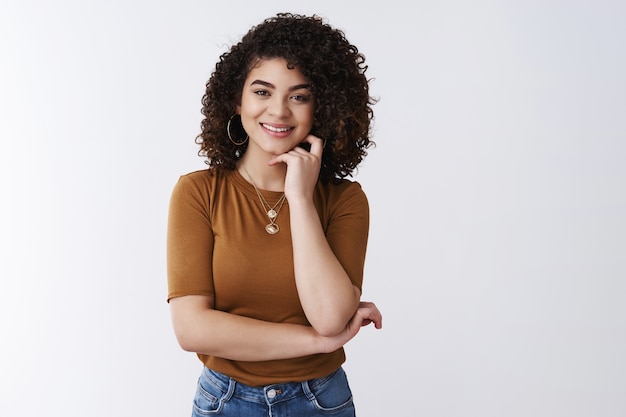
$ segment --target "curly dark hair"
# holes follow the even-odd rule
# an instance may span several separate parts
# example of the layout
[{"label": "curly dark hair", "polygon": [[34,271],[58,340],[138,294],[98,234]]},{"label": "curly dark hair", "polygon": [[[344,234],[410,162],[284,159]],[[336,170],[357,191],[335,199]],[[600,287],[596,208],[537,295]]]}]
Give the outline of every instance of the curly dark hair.
[{"label": "curly dark hair", "polygon": [[298,68],[309,82],[311,91],[317,101],[311,133],[325,140],[320,177],[322,182],[351,176],[353,171],[367,154],[366,150],[375,144],[370,138],[370,124],[373,118],[372,106],[376,100],[369,95],[369,82],[365,75],[367,68],[364,57],[355,46],[348,42],[343,32],[328,25],[318,16],[305,16],[288,13],[279,13],[254,27],[236,44],[229,51],[222,54],[206,86],[206,91],[202,101],[202,113],[205,117],[201,124],[201,132],[195,139],[201,147],[199,155],[205,157],[210,168],[232,170],[248,145],[237,146],[228,139],[227,126],[229,119],[233,116],[240,101],[245,80],[249,72],[260,60],[278,58],[286,60],[290,68]]}]

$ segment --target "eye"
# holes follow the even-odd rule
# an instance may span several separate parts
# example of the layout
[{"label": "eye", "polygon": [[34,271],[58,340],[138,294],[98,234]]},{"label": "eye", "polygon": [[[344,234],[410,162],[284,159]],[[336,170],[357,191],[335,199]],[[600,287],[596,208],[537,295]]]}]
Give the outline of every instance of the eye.
[{"label": "eye", "polygon": [[269,96],[269,92],[266,90],[256,90],[252,92],[254,93],[253,94],[261,96]]},{"label": "eye", "polygon": [[310,96],[309,95],[305,95],[297,94],[298,95],[293,95],[292,98],[293,100],[301,102],[307,102],[310,100]]}]

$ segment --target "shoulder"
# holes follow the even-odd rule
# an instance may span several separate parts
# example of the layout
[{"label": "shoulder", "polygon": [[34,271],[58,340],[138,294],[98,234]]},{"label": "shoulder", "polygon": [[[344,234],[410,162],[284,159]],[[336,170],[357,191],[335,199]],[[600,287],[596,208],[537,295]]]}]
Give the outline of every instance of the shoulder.
[{"label": "shoulder", "polygon": [[179,182],[186,184],[197,184],[197,185],[210,183],[216,179],[217,172],[211,169],[205,169],[194,171],[184,174],[179,177]]},{"label": "shoulder", "polygon": [[365,194],[360,183],[356,181],[352,180],[344,179],[335,179],[337,180],[326,182],[327,183],[319,182],[317,187],[322,191],[329,194],[340,196],[355,194],[365,195]]},{"label": "shoulder", "polygon": [[218,184],[224,181],[228,173],[224,173],[218,170],[210,169],[204,169],[190,172],[180,176],[176,185],[176,187],[182,187],[190,190],[194,189],[199,190],[209,189],[213,188]]},{"label": "shoulder", "polygon": [[368,204],[366,195],[360,183],[356,181],[345,179],[337,179],[337,180],[324,183],[319,182],[317,188],[318,198],[325,202],[331,206],[337,206],[354,205],[367,207]]},{"label": "shoulder", "polygon": [[200,199],[206,201],[207,197],[213,194],[226,180],[229,172],[222,172],[218,170],[210,169],[205,169],[187,173],[180,176],[173,189],[173,194],[179,198],[188,199]]}]

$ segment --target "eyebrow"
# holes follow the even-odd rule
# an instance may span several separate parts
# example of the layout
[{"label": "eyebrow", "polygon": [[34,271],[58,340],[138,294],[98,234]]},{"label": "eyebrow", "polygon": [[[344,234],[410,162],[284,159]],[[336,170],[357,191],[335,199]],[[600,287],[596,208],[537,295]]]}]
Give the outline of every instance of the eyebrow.
[{"label": "eyebrow", "polygon": [[[258,79],[251,82],[250,85],[261,85],[270,88],[275,89],[276,87],[271,83],[261,80]],[[310,89],[310,85],[305,83],[306,84],[299,84],[288,88],[289,91],[293,91],[301,89]]]}]

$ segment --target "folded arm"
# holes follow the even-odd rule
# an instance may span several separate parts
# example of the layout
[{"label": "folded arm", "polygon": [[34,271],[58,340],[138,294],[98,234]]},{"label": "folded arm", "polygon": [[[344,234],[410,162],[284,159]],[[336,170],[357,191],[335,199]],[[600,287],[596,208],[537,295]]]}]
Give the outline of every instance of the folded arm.
[{"label": "folded arm", "polygon": [[305,140],[311,144],[310,152],[300,147],[275,157],[269,164],[286,163],[288,168],[285,183],[285,193],[289,204],[295,278],[299,298],[307,319],[318,333],[329,336],[341,333],[359,306],[361,292],[357,285],[361,282],[369,224],[369,211],[364,193],[359,189],[353,188],[341,196],[341,201],[335,203],[335,212],[325,231],[316,207],[314,197],[315,188],[318,181],[323,150],[323,141],[310,134]]},{"label": "folded arm", "polygon": [[373,323],[380,329],[382,319],[378,310],[372,303],[363,303],[342,331],[331,337],[322,336],[309,326],[284,323],[273,323],[240,316],[212,309],[212,297],[195,295],[172,298],[170,304],[171,315],[175,334],[180,345],[184,350],[233,360],[250,361],[261,361],[292,358],[314,354],[331,352],[341,347],[356,335],[362,325]]}]

